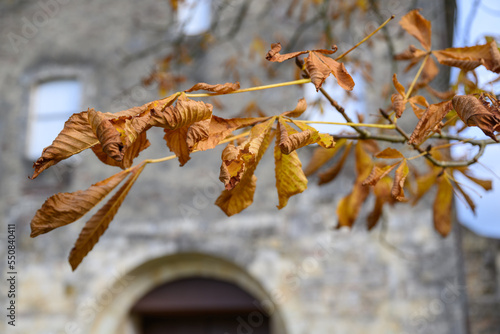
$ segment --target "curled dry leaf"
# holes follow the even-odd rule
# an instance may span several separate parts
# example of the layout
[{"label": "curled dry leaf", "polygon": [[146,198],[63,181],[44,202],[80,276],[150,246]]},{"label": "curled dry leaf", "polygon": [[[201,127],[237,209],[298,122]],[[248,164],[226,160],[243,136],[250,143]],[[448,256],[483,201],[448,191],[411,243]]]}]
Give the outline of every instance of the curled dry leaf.
[{"label": "curled dry leaf", "polygon": [[[95,134],[89,121],[88,114],[93,108],[86,111],[72,115],[65,124],[63,129],[50,146],[46,147],[42,152],[42,156],[34,163],[33,167],[35,170],[32,178],[35,178],[46,169],[62,160],[66,159],[87,149],[99,144],[99,139]],[[177,99],[177,95],[175,94],[164,99],[147,103],[141,106],[131,108],[114,114],[110,113],[101,113],[105,118],[112,119],[122,117],[130,117],[140,115],[152,109],[161,109],[171,104]]]},{"label": "curled dry leaf", "polygon": [[31,222],[31,238],[48,232],[54,229],[71,223],[82,217],[96,205],[118,185],[129,173],[129,171],[122,171],[112,176],[93,185],[86,190],[69,193],[59,193],[54,195],[47,199],[40,209],[36,213]]},{"label": "curled dry leaf", "polygon": [[44,170],[69,157],[95,145],[99,142],[92,129],[88,121],[88,116],[87,111],[74,114],[65,122],[63,130],[59,134],[52,143],[52,144],[44,149],[40,158],[34,163],[33,167],[35,170],[32,179],[36,178]]},{"label": "curled dry leaf", "polygon": [[92,150],[99,160],[108,165],[115,166],[125,169],[131,167],[135,158],[139,155],[139,153],[150,146],[150,143],[146,136],[146,132],[142,132],[139,136],[137,140],[129,147],[125,150],[123,158],[120,162],[110,157],[104,152],[100,143],[93,146]]},{"label": "curled dry leaf", "polygon": [[271,43],[271,48],[266,55],[266,59],[269,61],[274,62],[282,62],[289,59],[296,57],[300,55],[308,53],[308,51],[303,51],[295,52],[284,54],[283,55],[278,52],[282,50],[280,49],[282,48],[280,43],[273,43],[272,45]]},{"label": "curled dry leaf", "polygon": [[489,70],[496,73],[500,73],[500,54],[495,40],[483,45],[478,45],[470,47],[456,48],[448,48],[443,50],[433,51],[433,53],[436,57],[439,63],[444,65],[457,67],[463,70],[468,71],[472,70],[481,65],[485,66]]},{"label": "curled dry leaf", "polygon": [[[256,186],[256,178],[254,173],[260,160],[269,146],[271,139],[274,134],[271,127],[276,118],[272,118],[266,122],[256,125],[252,130],[250,137],[247,141],[238,146],[238,156],[242,159],[246,159],[247,166],[239,182],[229,190],[225,189],[217,199],[215,203],[226,215],[231,216],[240,212],[252,204]],[[248,154],[251,140],[256,140],[260,143],[256,152],[252,155],[254,159],[249,159]],[[234,158],[235,151],[231,154]]]},{"label": "curled dry leaf", "polygon": [[353,89],[355,84],[353,79],[347,71],[343,63],[340,63],[331,58],[325,56],[317,52],[311,51],[305,61],[305,65],[312,82],[315,85],[317,92],[322,85],[325,79],[332,73],[336,79],[339,85],[344,89],[349,91]]},{"label": "curled dry leaf", "polygon": [[417,145],[421,144],[426,137],[430,134],[448,113],[450,111],[454,108],[451,101],[446,101],[437,104],[433,104],[429,106],[420,119],[410,137],[409,144],[413,144]]},{"label": "curled dry leaf", "polygon": [[277,144],[283,154],[289,154],[297,149],[315,142],[313,138],[314,131],[309,129],[299,132],[294,129],[289,125],[285,121],[282,116],[279,116],[278,121],[278,128],[279,140]]},{"label": "curled dry leaf", "polygon": [[307,131],[311,133],[311,142],[307,145],[314,143],[316,143],[321,146],[325,148],[333,148],[336,144],[333,138],[334,137],[329,134],[325,133],[319,133],[315,128],[310,126],[305,123],[300,121],[292,120],[293,124],[303,131]]},{"label": "curled dry leaf", "polygon": [[426,20],[419,12],[419,10],[413,10],[403,16],[399,23],[403,29],[404,29],[418,40],[427,51],[430,51],[431,47],[431,25],[430,21]]},{"label": "curled dry leaf", "polygon": [[95,135],[98,139],[102,147],[102,151],[108,155],[111,158],[119,162],[123,159],[124,153],[124,144],[122,141],[120,134],[111,122],[109,118],[101,112],[93,109],[88,110],[88,119],[93,131]]},{"label": "curled dry leaf", "polygon": [[457,95],[452,100],[453,106],[461,120],[469,126],[477,126],[488,136],[498,142],[494,132],[500,130],[500,111],[496,107],[491,105],[483,100],[483,102],[471,95],[463,95],[461,96]]},{"label": "curled dry leaf", "polygon": [[396,170],[395,175],[393,186],[391,192],[392,197],[398,201],[407,201],[407,200],[404,195],[404,186],[409,170],[406,160],[407,159],[403,159],[399,166]]},{"label": "curled dry leaf", "polygon": [[270,119],[270,117],[246,118],[238,118],[226,119],[213,115],[212,115],[208,129],[208,137],[198,142],[196,149],[201,151],[211,149],[215,147],[222,140],[223,140],[234,131],[241,128],[254,125],[260,122],[262,122]]},{"label": "curled dry leaf", "polygon": [[69,256],[69,261],[73,270],[75,270],[84,258],[92,249],[109,225],[133,185],[144,168],[146,164],[142,164],[135,167],[131,170],[131,176],[113,196],[84,226]]},{"label": "curled dry leaf", "polygon": [[391,98],[392,106],[395,112],[396,117],[399,118],[401,117],[403,112],[404,112],[405,108],[406,101],[405,101],[404,97],[398,94],[392,94]]},{"label": "curled dry leaf", "polygon": [[220,84],[213,85],[205,83],[198,83],[194,85],[194,86],[184,92],[191,92],[200,90],[204,90],[215,93],[220,94],[226,94],[231,93],[240,89],[240,85],[239,81],[234,83],[230,83]]},{"label": "curled dry leaf", "polygon": [[287,204],[290,197],[304,191],[307,187],[307,179],[302,169],[302,165],[296,151],[284,155],[280,146],[281,145],[278,134],[276,137],[276,144],[274,149],[275,167],[276,188],[277,188],[279,202],[278,209],[284,208]]},{"label": "curled dry leaf", "polygon": [[452,226],[452,216],[451,214],[453,198],[453,189],[451,184],[446,177],[443,176],[437,179],[437,191],[435,200],[433,206],[433,220],[435,229],[444,237],[448,235],[451,230]]},{"label": "curled dry leaf", "polygon": [[373,186],[377,184],[380,180],[389,174],[400,162],[397,162],[391,165],[379,166],[375,165],[372,170],[370,174],[362,183],[362,185],[366,186],[367,185]]},{"label": "curled dry leaf", "polygon": [[169,106],[160,110],[151,110],[151,124],[154,126],[162,127],[169,130],[175,130],[192,124],[196,122],[208,119],[212,116],[212,112],[213,106],[200,101],[189,100],[181,95],[178,100],[175,106]]}]

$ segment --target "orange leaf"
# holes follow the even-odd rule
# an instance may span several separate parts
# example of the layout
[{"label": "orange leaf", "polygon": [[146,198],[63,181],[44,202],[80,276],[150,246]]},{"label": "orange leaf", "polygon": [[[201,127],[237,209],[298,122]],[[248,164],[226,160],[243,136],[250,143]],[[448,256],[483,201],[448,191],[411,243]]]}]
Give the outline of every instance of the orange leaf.
[{"label": "orange leaf", "polygon": [[137,166],[130,171],[132,175],[104,206],[99,209],[97,213],[86,223],[69,255],[69,261],[73,270],[75,270],[84,258],[91,250],[108,227],[131,188],[146,165],[144,164]]},{"label": "orange leaf", "polygon": [[403,16],[399,23],[406,31],[417,39],[428,52],[431,48],[431,25],[430,21],[426,20],[419,12],[419,10],[413,10]]},{"label": "orange leaf", "polygon": [[409,144],[420,144],[434,129],[441,121],[453,108],[451,101],[447,101],[439,103],[430,105],[424,113],[417,124],[413,132],[410,137]]},{"label": "orange leaf", "polygon": [[391,191],[392,197],[398,201],[405,201],[407,200],[404,195],[404,186],[406,178],[409,172],[409,169],[407,164],[406,159],[404,159],[396,170],[395,175],[393,186]]},{"label": "orange leaf", "polygon": [[405,95],[405,89],[403,85],[398,81],[397,76],[396,74],[393,74],[393,84],[399,94],[404,97]]},{"label": "orange leaf", "polygon": [[205,83],[198,83],[194,85],[194,86],[184,92],[191,92],[200,90],[204,90],[215,93],[222,94],[227,94],[236,91],[240,89],[240,85],[239,81],[234,83],[229,83],[212,85]]},{"label": "orange leaf", "polygon": [[373,191],[375,196],[375,200],[374,207],[372,211],[367,218],[367,229],[370,230],[375,227],[382,214],[383,210],[383,205],[386,203],[393,203],[393,200],[391,196],[391,191],[392,181],[390,177],[384,177],[374,186]]},{"label": "orange leaf", "polygon": [[[417,118],[420,119],[424,113],[427,108],[430,106],[424,97],[420,95],[415,95],[417,96],[413,96],[408,100]],[[426,109],[421,109],[418,105],[424,106]]]},{"label": "orange leaf", "polygon": [[362,205],[368,196],[369,194],[369,186],[363,186],[360,181],[356,181],[356,182],[351,193],[339,201],[336,212],[338,217],[338,223],[337,228],[345,226],[352,227],[358,215]]},{"label": "orange leaf", "polygon": [[443,50],[433,51],[433,53],[441,64],[460,68],[466,71],[472,70],[481,65],[483,65],[489,70],[496,73],[500,73],[500,54],[495,40],[483,45],[478,45],[470,47],[456,48],[448,48]]},{"label": "orange leaf", "polygon": [[451,230],[452,226],[452,219],[451,215],[453,196],[453,189],[449,181],[446,177],[439,177],[437,185],[437,192],[433,207],[433,216],[434,226],[437,231],[444,237],[448,235]]},{"label": "orange leaf", "polygon": [[190,151],[187,142],[187,135],[189,127],[185,125],[184,127],[178,128],[174,130],[164,129],[165,134],[164,138],[169,148],[178,158],[181,167],[182,166],[187,163],[190,159]]},{"label": "orange leaf", "polygon": [[469,126],[477,126],[488,136],[498,142],[493,132],[500,130],[500,111],[483,100],[483,102],[471,95],[457,96],[452,99],[453,106],[457,112],[458,116],[462,119],[463,122]]},{"label": "orange leaf", "polygon": [[404,158],[403,154],[397,150],[390,147],[387,148],[380,152],[375,155],[376,158],[391,159],[395,159]]}]

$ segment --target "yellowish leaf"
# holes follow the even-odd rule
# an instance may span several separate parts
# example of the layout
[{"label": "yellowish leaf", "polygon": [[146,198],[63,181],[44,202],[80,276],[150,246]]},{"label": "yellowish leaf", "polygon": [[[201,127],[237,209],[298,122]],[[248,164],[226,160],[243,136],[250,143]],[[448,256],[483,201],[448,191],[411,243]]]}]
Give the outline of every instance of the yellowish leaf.
[{"label": "yellowish leaf", "polygon": [[311,158],[308,165],[305,167],[304,172],[306,176],[312,175],[314,173],[320,168],[327,162],[336,155],[336,154],[346,143],[346,139],[339,139],[336,143],[335,147],[327,149],[321,146],[315,149]]},{"label": "yellowish leaf", "polygon": [[334,180],[342,169],[349,154],[351,150],[352,144],[353,143],[348,143],[350,144],[346,145],[345,149],[339,161],[329,168],[323,172],[318,174],[319,182],[318,180],[318,185],[323,185],[328,183]]},{"label": "yellowish leaf", "polygon": [[433,216],[434,226],[436,230],[444,237],[448,235],[451,230],[452,226],[452,211],[453,193],[453,189],[449,180],[445,177],[440,177],[437,181],[437,191],[436,196],[433,207]]},{"label": "yellowish leaf", "polygon": [[390,147],[389,147],[378,153],[374,156],[377,158],[390,159],[399,159],[404,158],[403,154],[397,150]]},{"label": "yellowish leaf", "polygon": [[302,170],[302,165],[296,152],[294,151],[288,154],[283,154],[277,137],[276,144],[274,149],[275,167],[276,186],[279,200],[278,210],[286,206],[289,198],[292,196],[302,192],[307,188],[307,179]]}]

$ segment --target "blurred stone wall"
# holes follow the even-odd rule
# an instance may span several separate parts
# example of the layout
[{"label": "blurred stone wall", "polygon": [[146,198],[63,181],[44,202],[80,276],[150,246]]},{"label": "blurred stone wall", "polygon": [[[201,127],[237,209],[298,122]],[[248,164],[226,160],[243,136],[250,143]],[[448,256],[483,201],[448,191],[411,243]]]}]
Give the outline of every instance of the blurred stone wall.
[{"label": "blurred stone wall", "polygon": [[[55,166],[33,181],[26,180],[32,164],[23,157],[31,87],[41,80],[67,75],[76,76],[84,85],[82,110],[92,107],[103,112],[114,112],[157,99],[156,88],[142,86],[141,79],[151,71],[155,59],[164,54],[173,40],[168,31],[173,16],[168,1],[150,0],[139,1],[97,0],[88,1],[48,0],[21,2],[0,0],[0,145],[0,209],[3,225],[16,224],[18,259],[18,322],[16,328],[0,328],[1,333],[135,333],[127,311],[141,291],[187,273],[217,277],[236,282],[262,300],[268,298],[276,304],[275,331],[291,334],[320,333],[467,333],[466,293],[458,288],[464,284],[459,240],[454,232],[444,240],[433,231],[430,198],[411,208],[406,206],[387,208],[378,227],[368,233],[363,226],[369,209],[364,210],[352,231],[333,229],[337,222],[335,211],[337,201],[348,193],[354,176],[351,161],[334,183],[319,188],[313,176],[307,191],[293,198],[285,209],[278,211],[272,159],[266,154],[257,171],[258,183],[254,204],[238,216],[228,218],[212,204],[223,187],[218,180],[220,147],[213,152],[196,153],[185,167],[179,168],[176,161],[147,166],[107,231],[76,271],[72,273],[66,258],[84,223],[78,222],[32,240],[28,223],[44,200],[56,191],[72,191],[83,189],[117,171],[102,165],[87,151],[68,165]],[[297,22],[284,17],[289,2],[248,1],[249,7],[238,34],[204,53],[182,71],[189,79],[185,87],[200,81],[221,83],[233,80],[221,55],[240,55],[257,35],[268,43],[291,39]],[[293,88],[220,98],[226,108],[216,114],[226,117],[237,114],[244,104],[255,98],[269,115],[291,110],[304,93],[302,88]],[[366,84],[365,91],[354,93],[364,97],[367,106],[383,106],[381,83],[392,77],[390,57],[381,35],[355,52],[372,62],[374,81]],[[395,13],[399,19],[409,8],[423,7],[423,14],[433,22],[435,48],[445,45],[447,27],[443,2],[414,1],[410,2],[387,0],[380,3],[380,14],[384,19]],[[354,23],[347,30],[340,19],[332,22],[342,39],[337,43],[342,51],[357,43],[381,18],[370,14],[354,18]],[[257,59],[239,68],[242,87],[250,86],[250,73],[266,82],[278,82],[280,77],[269,79],[257,65],[261,60]],[[139,158],[155,158],[168,155],[161,132],[153,129],[148,136],[153,146]],[[214,1],[213,7],[227,5],[225,14],[233,20],[220,18],[224,28],[231,29],[240,2]],[[393,21],[390,32],[397,53],[405,49],[410,42]],[[295,64],[273,64],[283,80],[292,80]],[[184,255],[211,264],[196,272],[192,263],[175,260]],[[296,41],[296,51],[310,47],[308,31]],[[311,152],[304,148],[300,155],[306,163]],[[13,46],[11,32],[24,38]],[[372,115],[377,112],[368,108],[365,114]],[[0,252],[2,260],[6,255],[3,246]],[[116,322],[126,327],[115,329]],[[150,52],[137,56],[150,47]]]}]

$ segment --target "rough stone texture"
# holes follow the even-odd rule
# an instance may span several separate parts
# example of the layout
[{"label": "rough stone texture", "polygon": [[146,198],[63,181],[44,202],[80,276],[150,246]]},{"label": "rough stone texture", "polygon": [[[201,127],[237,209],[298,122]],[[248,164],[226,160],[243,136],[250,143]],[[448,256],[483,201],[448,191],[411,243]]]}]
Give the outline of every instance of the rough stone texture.
[{"label": "rough stone texture", "polygon": [[[443,240],[433,231],[429,199],[410,209],[397,206],[386,210],[381,224],[373,232],[366,232],[362,223],[368,211],[364,210],[353,231],[336,230],[335,202],[347,194],[353,175],[347,167],[337,181],[322,188],[317,187],[313,177],[307,192],[291,199],[287,208],[277,212],[272,161],[265,158],[257,172],[259,179],[255,203],[240,215],[228,218],[212,204],[223,187],[218,180],[220,148],[210,153],[198,153],[182,170],[173,162],[148,166],[132,190],[109,229],[74,274],[67,263],[67,255],[83,224],[78,222],[34,239],[29,238],[29,221],[46,197],[56,192],[83,189],[115,172],[109,167],[102,167],[89,152],[76,160],[76,167],[53,167],[32,183],[27,180],[31,164],[23,158],[29,103],[29,89],[38,82],[56,76],[77,76],[85,86],[82,107],[114,112],[155,99],[157,91],[140,85],[140,78],[149,72],[157,56],[165,53],[166,45],[146,56],[129,62],[124,59],[159,41],[172,39],[164,32],[172,18],[168,2],[155,0],[136,1],[96,0],[85,2],[61,0],[50,19],[14,50],[7,36],[10,31],[21,36],[25,19],[31,22],[48,0],[37,2],[0,1],[0,133],[1,154],[0,159],[0,216],[4,224],[16,223],[18,255],[18,324],[12,333],[112,333],[105,330],[117,319],[126,321],[118,333],[134,333],[133,324],[126,325],[128,304],[145,289],[189,271],[179,261],[169,266],[179,255],[190,254],[214,263],[198,273],[239,282],[262,302],[267,298],[275,301],[284,329],[275,327],[275,334],[330,333],[467,333],[465,293],[454,293],[464,277],[456,233]],[[197,81],[226,82],[234,79],[222,62],[221,52],[238,54],[241,45],[248,45],[257,34],[269,42],[289,39],[295,22],[283,19],[284,6],[266,5],[264,1],[253,1],[237,39],[220,45],[187,68],[185,74],[191,81],[186,86]],[[244,103],[256,97],[269,114],[292,109],[303,93],[299,87],[281,91],[278,100],[274,91],[225,98],[223,116],[234,115]],[[370,46],[364,45],[357,51],[373,61],[374,81],[363,94],[369,106],[383,104],[379,97],[383,87],[376,82],[392,76],[386,47],[375,39]],[[442,3],[416,1],[433,23],[436,47],[443,44]],[[343,33],[338,45],[343,51],[362,38],[374,17],[368,17],[366,23]],[[148,135],[154,147],[140,158],[160,157],[168,154],[159,130]],[[403,15],[408,8],[400,1],[382,1],[381,15]],[[265,79],[265,73],[251,64],[240,69],[242,87],[250,86],[250,74]],[[392,32],[398,52],[407,47],[407,38]],[[279,72],[284,66],[285,80],[291,79],[292,64],[273,65]],[[271,12],[267,19],[256,24],[254,20],[264,10]],[[309,47],[306,35],[297,42],[297,50]],[[228,262],[242,271],[227,269],[216,261]],[[4,260],[6,250],[2,247],[0,255]],[[305,149],[301,154],[305,157],[311,154]],[[341,21],[332,23],[342,29]],[[113,289],[121,283],[125,289]]]},{"label": "rough stone texture", "polygon": [[465,250],[464,256],[466,277],[466,288],[468,296],[468,312],[471,330],[471,333],[491,334],[500,332],[500,240],[481,237],[463,227],[462,230],[462,243]]}]

